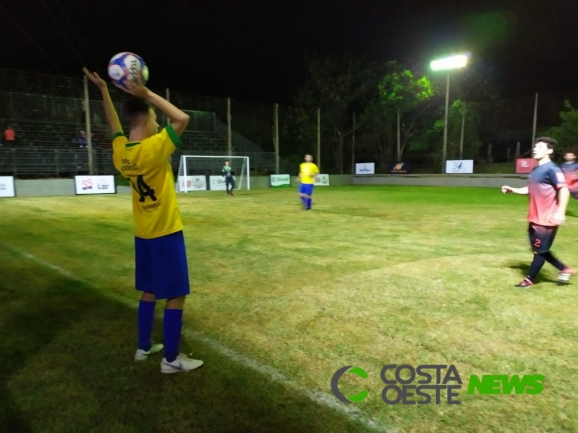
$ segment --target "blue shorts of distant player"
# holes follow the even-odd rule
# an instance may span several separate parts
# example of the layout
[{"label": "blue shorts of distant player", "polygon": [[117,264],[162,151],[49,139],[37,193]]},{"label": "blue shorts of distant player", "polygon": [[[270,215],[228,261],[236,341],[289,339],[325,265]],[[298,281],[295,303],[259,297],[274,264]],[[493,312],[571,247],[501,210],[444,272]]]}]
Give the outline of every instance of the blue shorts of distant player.
[{"label": "blue shorts of distant player", "polygon": [[183,232],[179,231],[173,234],[151,239],[146,239],[135,237],[135,286],[137,291],[154,293],[157,299],[168,299],[180,297],[190,294],[190,288],[185,244]]},{"label": "blue shorts of distant player", "polygon": [[300,194],[304,194],[310,196],[312,195],[314,187],[314,184],[303,184],[303,182],[300,186],[299,191]]}]

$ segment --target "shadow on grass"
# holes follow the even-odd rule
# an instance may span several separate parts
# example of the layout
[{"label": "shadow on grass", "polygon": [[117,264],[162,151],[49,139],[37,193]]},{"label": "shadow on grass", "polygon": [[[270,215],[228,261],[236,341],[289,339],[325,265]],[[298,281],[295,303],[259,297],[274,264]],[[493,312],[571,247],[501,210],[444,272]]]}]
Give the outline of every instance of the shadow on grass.
[{"label": "shadow on grass", "polygon": [[[159,372],[161,355],[141,363],[133,363],[136,336],[135,311],[123,304],[80,282],[68,279],[51,270],[43,269],[23,258],[0,260],[0,275],[4,276],[0,293],[0,323],[2,327],[0,397],[0,426],[11,432],[64,432],[73,431],[126,432],[302,432],[365,431],[363,427],[341,415],[319,406],[252,370],[246,368],[202,345],[195,347],[195,356],[207,362],[200,370],[185,374],[163,375]],[[155,335],[160,341],[161,322],[155,322]],[[182,350],[191,349],[195,342],[184,340]]]},{"label": "shadow on grass", "polygon": [[[508,267],[513,270],[518,270],[520,274],[521,279],[526,277],[530,268],[530,262],[526,263],[520,263],[512,264]],[[543,276],[543,270],[538,275],[535,282],[537,284],[542,282],[557,283],[557,281],[553,279]],[[547,262],[543,267],[550,266]]]}]

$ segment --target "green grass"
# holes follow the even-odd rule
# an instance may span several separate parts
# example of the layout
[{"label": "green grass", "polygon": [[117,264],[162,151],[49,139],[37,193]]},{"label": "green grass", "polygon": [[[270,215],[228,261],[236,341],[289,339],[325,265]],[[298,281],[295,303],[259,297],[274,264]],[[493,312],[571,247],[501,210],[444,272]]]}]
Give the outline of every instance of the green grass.
[{"label": "green grass", "polygon": [[[185,228],[193,294],[186,304],[183,349],[207,362],[200,370],[184,375],[160,375],[158,357],[138,365],[132,362],[135,346],[135,310],[138,298],[133,288],[133,248],[131,204],[127,195],[7,199],[0,202],[0,366],[0,432],[356,432],[377,431],[353,418],[351,407],[397,432],[578,432],[578,319],[576,313],[577,283],[562,287],[555,285],[556,271],[547,264],[535,289],[523,290],[512,287],[522,279],[531,258],[525,234],[526,197],[502,195],[497,189],[385,187],[317,188],[313,212],[300,211],[294,190],[256,190],[232,196],[211,192],[179,196]],[[386,364],[455,364],[464,383],[457,405],[387,406],[381,399],[380,368]],[[538,395],[467,395],[467,386],[471,374],[544,374],[544,391]],[[343,411],[315,401],[322,392],[326,402],[345,407],[331,396],[330,381],[335,370],[346,365],[358,365],[370,374],[366,380],[342,377],[341,388],[347,396],[368,389],[369,397]],[[571,203],[567,224],[560,231],[553,251],[571,265],[578,265],[575,242],[578,225],[578,205]],[[162,307],[158,305],[155,338],[160,341]]]}]

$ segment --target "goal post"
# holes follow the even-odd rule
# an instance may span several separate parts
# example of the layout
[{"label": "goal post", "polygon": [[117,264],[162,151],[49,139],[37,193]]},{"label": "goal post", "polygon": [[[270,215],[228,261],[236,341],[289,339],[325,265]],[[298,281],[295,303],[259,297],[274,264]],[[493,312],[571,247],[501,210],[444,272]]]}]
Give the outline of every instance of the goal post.
[{"label": "goal post", "polygon": [[220,156],[198,155],[182,155],[180,159],[177,180],[177,192],[184,192],[204,190],[224,190],[224,180],[222,176],[222,168],[228,160],[235,174],[235,190],[245,189],[250,190],[250,161],[248,156]]}]

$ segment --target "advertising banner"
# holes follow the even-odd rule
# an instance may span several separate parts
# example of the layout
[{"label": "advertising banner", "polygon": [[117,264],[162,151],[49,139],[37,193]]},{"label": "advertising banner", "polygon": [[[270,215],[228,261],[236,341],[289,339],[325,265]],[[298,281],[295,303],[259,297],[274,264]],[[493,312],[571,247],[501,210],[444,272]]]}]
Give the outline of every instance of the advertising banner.
[{"label": "advertising banner", "polygon": [[410,167],[409,163],[403,162],[392,162],[388,164],[388,173],[393,174],[409,174],[410,172]]},{"label": "advertising banner", "polygon": [[0,176],[0,197],[16,197],[15,190],[14,177],[12,176]]},{"label": "advertising banner", "polygon": [[536,160],[532,158],[519,158],[517,159],[516,160],[516,173],[530,173],[537,164]]},{"label": "advertising banner", "polygon": [[98,176],[83,175],[79,176],[75,176],[75,190],[77,195],[98,194],[115,194],[116,192],[115,181],[114,176]]},{"label": "advertising banner", "polygon": [[275,188],[290,187],[290,175],[288,174],[279,174],[275,175],[271,175],[270,177],[271,187]]},{"label": "advertising banner", "polygon": [[446,174],[469,174],[473,173],[473,166],[474,160],[447,160],[446,163]]},{"label": "advertising banner", "polygon": [[375,174],[375,164],[373,163],[356,163],[355,165],[355,169],[356,175],[370,175]]},{"label": "advertising banner", "polygon": [[203,175],[193,175],[191,176],[179,176],[178,190],[179,192],[188,191],[203,191],[207,190],[206,177]]},{"label": "advertising banner", "polygon": [[329,186],[330,184],[329,179],[329,175],[327,174],[320,174],[316,176],[314,185],[317,186]]}]

